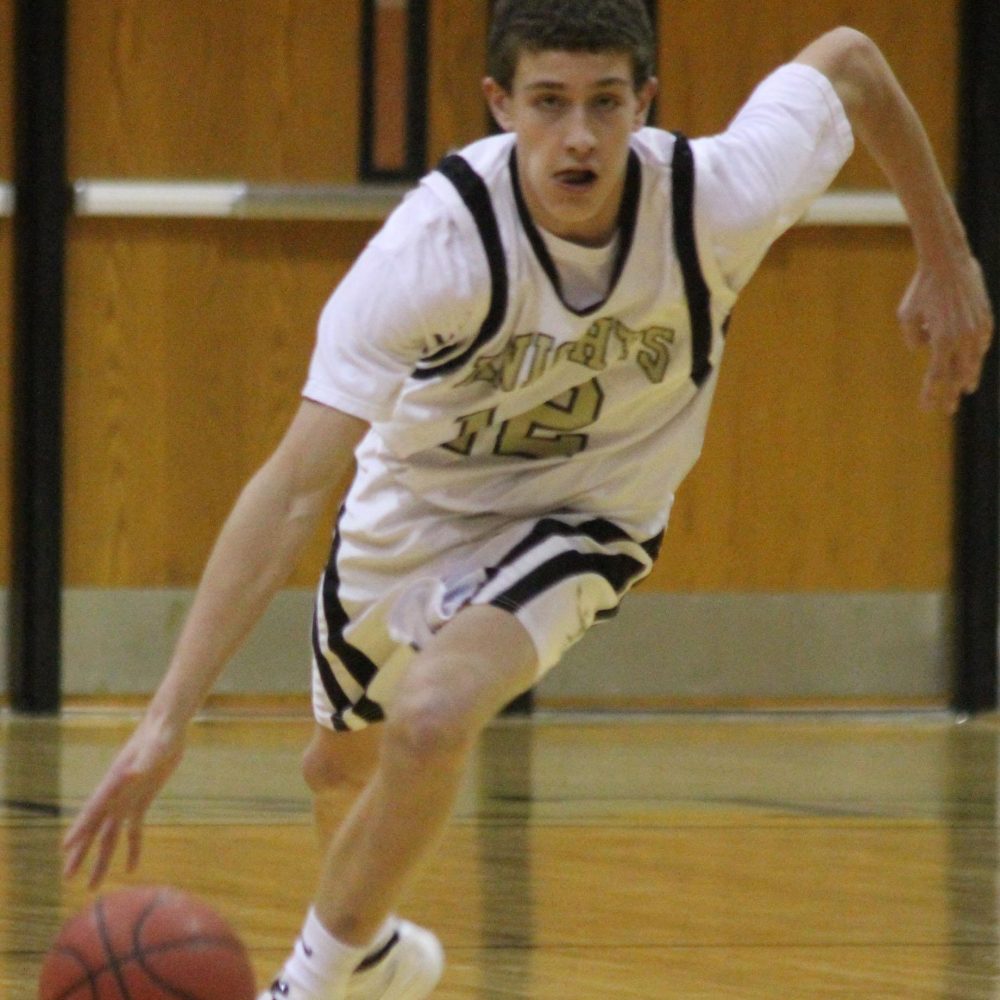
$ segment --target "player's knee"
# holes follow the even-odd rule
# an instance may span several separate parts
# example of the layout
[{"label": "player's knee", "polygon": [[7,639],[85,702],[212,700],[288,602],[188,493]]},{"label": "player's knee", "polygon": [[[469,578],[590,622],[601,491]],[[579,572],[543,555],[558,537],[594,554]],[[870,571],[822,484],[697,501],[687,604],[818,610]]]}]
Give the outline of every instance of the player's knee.
[{"label": "player's knee", "polygon": [[402,692],[387,720],[385,738],[390,749],[418,765],[423,762],[439,767],[451,762],[457,765],[463,761],[476,737],[476,732],[469,715],[431,688],[417,691]]},{"label": "player's knee", "polygon": [[325,752],[313,741],[305,751],[302,758],[302,773],[307,785],[314,794],[321,794],[342,789],[347,787],[347,776],[343,769],[331,755]]},{"label": "player's knee", "polygon": [[310,742],[303,754],[301,765],[302,773],[307,785],[315,795],[344,791],[354,791],[363,786],[370,773],[370,767],[359,765],[353,754],[342,752],[350,735],[317,734]]}]

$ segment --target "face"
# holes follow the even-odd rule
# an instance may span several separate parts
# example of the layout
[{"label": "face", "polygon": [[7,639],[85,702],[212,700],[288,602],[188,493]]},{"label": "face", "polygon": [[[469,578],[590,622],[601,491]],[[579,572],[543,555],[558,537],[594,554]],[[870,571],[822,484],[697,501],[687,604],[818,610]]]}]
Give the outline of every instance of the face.
[{"label": "face", "polygon": [[521,53],[510,92],[489,78],[483,84],[492,110],[501,128],[515,133],[519,176],[526,204],[536,224],[564,239],[588,245],[602,245],[613,235],[624,187],[630,135],[644,125],[657,82],[650,79],[637,94],[633,84],[631,61],[625,53],[548,51]]}]

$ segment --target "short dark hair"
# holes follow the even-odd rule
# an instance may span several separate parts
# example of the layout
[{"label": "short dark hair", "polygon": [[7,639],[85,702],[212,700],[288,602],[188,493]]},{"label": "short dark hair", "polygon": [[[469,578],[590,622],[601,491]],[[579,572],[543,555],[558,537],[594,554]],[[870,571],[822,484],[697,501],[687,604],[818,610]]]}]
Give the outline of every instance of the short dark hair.
[{"label": "short dark hair", "polygon": [[549,51],[623,52],[632,62],[634,84],[637,90],[654,74],[655,42],[651,20],[644,0],[496,0],[488,44],[488,73],[505,90],[510,91],[520,55],[525,50],[532,52]]}]

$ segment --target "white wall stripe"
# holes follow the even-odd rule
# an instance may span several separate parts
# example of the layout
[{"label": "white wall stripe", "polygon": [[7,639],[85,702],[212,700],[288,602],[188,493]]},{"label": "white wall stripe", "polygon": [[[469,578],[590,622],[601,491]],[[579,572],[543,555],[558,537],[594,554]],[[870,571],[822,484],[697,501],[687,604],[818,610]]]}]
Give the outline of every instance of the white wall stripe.
[{"label": "white wall stripe", "polygon": [[[377,220],[386,217],[400,201],[408,187],[396,185],[311,186],[254,185],[244,182],[151,181],[82,179],[74,183],[75,212],[79,216],[174,217]],[[898,199],[890,191],[834,191],[818,199],[801,222],[807,226],[904,226],[906,216]]]}]

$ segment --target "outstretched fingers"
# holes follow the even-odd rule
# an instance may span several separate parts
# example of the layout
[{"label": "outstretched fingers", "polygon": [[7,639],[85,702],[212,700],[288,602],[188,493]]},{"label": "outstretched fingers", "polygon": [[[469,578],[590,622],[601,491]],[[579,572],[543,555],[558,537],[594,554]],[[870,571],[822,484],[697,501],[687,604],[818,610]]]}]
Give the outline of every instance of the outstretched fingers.
[{"label": "outstretched fingers", "polygon": [[71,878],[79,872],[89,854],[94,850],[94,861],[89,882],[91,888],[99,884],[107,874],[120,837],[123,823],[130,822],[130,832],[137,826],[128,806],[128,777],[109,774],[63,837],[62,848],[65,853],[63,873],[65,878]]},{"label": "outstretched fingers", "polygon": [[184,743],[178,734],[164,738],[151,727],[141,727],[121,752],[67,831],[62,844],[65,853],[64,876],[71,879],[82,868],[89,854],[95,853],[89,884],[93,888],[106,876],[124,831],[126,832],[127,868],[132,871],[137,865],[141,854],[143,822],[149,807],[181,758]]}]

